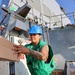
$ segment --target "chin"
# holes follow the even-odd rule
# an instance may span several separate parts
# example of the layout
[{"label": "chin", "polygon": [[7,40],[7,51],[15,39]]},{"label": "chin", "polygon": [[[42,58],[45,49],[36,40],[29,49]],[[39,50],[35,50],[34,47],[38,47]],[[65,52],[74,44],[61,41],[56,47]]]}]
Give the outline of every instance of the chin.
[{"label": "chin", "polygon": [[36,41],[32,41],[32,43],[36,43]]},{"label": "chin", "polygon": [[35,41],[32,41],[32,43],[35,43]]}]

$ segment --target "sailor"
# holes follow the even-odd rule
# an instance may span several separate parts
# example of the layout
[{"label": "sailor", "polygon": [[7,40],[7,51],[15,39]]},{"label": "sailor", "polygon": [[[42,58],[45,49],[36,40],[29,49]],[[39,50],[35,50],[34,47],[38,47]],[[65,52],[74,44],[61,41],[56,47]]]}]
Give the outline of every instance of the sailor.
[{"label": "sailor", "polygon": [[53,52],[51,46],[49,45],[41,39],[43,32],[42,34],[42,30],[41,27],[37,25],[34,25],[30,28],[29,32],[31,43],[29,44],[24,45],[26,46],[18,45],[14,45],[14,49],[13,49],[15,53],[20,54],[18,53],[22,54],[21,53],[26,55],[27,63],[27,65],[31,74],[32,75],[51,75],[55,68],[56,68],[56,64],[55,64],[53,56]]}]

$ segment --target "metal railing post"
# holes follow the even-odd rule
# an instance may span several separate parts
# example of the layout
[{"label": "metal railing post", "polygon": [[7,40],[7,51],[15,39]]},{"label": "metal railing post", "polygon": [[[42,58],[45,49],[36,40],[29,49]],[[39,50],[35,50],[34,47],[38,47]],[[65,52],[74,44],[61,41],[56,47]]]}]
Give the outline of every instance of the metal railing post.
[{"label": "metal railing post", "polygon": [[63,27],[63,25],[62,14],[61,15],[61,27]]},{"label": "metal railing post", "polygon": [[75,24],[75,11],[73,14],[74,22],[74,26]]}]

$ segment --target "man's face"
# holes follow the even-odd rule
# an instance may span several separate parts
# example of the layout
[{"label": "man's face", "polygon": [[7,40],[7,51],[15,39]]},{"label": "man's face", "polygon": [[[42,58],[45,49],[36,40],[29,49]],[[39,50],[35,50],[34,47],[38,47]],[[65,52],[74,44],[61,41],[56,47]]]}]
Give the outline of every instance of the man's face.
[{"label": "man's face", "polygon": [[30,38],[32,42],[32,43],[37,44],[38,44],[39,41],[41,37],[41,35],[37,34],[30,34]]}]

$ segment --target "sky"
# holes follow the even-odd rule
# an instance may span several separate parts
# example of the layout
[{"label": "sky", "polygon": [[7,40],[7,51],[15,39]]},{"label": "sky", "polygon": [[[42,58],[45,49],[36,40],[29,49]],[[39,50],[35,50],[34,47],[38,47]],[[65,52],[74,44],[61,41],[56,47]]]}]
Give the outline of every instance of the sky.
[{"label": "sky", "polygon": [[[4,17],[5,16],[1,14],[5,14],[5,11],[2,10],[2,3],[6,5],[7,8],[9,0],[0,0],[0,23],[3,19]],[[6,20],[6,22],[7,22],[7,21]]]},{"label": "sky", "polygon": [[66,13],[75,12],[75,0],[55,0],[59,3],[57,4],[61,4],[59,5],[61,6],[65,9]]},{"label": "sky", "polygon": [[[75,0],[56,0],[58,4],[64,8],[66,13],[68,13],[75,12]],[[75,24],[74,18],[73,14],[68,15],[72,17],[69,17],[69,18],[71,22],[71,23]]]},{"label": "sky", "polygon": [[0,6],[2,1],[3,0],[0,0]]}]

